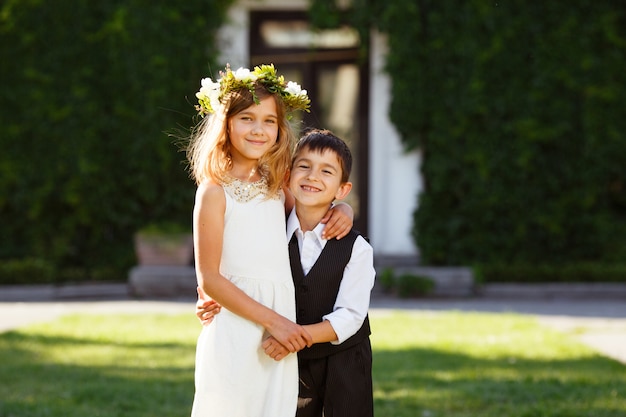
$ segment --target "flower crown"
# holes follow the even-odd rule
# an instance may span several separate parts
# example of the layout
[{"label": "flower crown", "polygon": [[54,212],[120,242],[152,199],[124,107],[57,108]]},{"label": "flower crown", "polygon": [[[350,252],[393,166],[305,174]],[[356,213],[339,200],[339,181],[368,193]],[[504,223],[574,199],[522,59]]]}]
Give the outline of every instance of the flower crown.
[{"label": "flower crown", "polygon": [[300,85],[295,82],[290,81],[286,83],[283,76],[278,76],[273,64],[256,66],[253,72],[245,68],[240,68],[233,72],[227,64],[225,71],[220,71],[221,78],[215,82],[210,78],[202,78],[200,91],[196,93],[199,105],[194,106],[202,117],[206,114],[214,113],[221,104],[223,99],[230,91],[246,88],[251,92],[255,103],[259,104],[260,102],[255,92],[255,82],[263,85],[271,94],[279,94],[289,111],[302,110],[309,112],[310,100],[306,90],[301,89]]}]

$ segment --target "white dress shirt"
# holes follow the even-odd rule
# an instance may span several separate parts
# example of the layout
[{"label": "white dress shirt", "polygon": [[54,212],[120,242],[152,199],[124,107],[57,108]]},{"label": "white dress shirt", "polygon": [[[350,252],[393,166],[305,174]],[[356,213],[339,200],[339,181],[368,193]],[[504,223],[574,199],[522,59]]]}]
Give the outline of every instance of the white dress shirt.
[{"label": "white dress shirt", "polygon": [[[362,236],[358,236],[354,244],[350,259],[345,269],[336,300],[332,312],[322,317],[329,321],[339,340],[330,343],[339,344],[346,340],[357,332],[361,326],[368,312],[370,300],[370,295],[375,279],[375,270],[373,264],[373,249]],[[299,247],[301,262],[304,274],[308,274],[326,245],[326,240],[321,237],[325,224],[319,223],[313,231],[302,232],[299,221],[294,208],[289,217],[287,223],[287,237],[289,241],[295,232]]]}]

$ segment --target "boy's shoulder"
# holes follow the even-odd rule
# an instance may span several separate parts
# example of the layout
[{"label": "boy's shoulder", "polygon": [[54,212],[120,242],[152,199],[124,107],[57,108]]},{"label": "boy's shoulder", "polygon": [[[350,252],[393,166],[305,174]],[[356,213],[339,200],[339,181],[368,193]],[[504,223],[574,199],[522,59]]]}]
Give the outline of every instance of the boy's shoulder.
[{"label": "boy's shoulder", "polygon": [[365,249],[372,249],[370,242],[368,237],[359,231],[355,229],[351,229],[349,233],[345,236],[339,240],[335,239],[330,240],[329,242],[334,242],[341,243],[343,240],[343,243],[348,245],[353,246],[358,243],[359,246]]}]

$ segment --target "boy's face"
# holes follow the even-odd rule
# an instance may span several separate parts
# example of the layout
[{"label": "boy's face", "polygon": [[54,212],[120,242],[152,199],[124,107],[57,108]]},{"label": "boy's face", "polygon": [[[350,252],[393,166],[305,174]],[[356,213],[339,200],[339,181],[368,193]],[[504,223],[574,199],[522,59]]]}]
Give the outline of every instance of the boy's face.
[{"label": "boy's face", "polygon": [[350,191],[352,186],[351,182],[341,183],[342,167],[336,152],[327,149],[322,152],[312,151],[307,148],[300,150],[293,163],[290,173],[289,188],[298,203],[306,206],[327,208],[333,201],[345,198]]}]

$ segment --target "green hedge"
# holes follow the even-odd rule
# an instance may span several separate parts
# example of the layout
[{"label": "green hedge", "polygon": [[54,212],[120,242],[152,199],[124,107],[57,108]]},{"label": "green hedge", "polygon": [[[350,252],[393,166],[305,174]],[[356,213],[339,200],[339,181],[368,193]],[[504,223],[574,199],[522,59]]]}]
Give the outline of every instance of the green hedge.
[{"label": "green hedge", "polygon": [[125,279],[127,270],[134,262],[132,234],[145,224],[165,220],[190,226],[194,187],[185,170],[184,155],[168,132],[179,129],[184,133],[192,124],[194,95],[202,78],[218,67],[215,63],[214,32],[221,24],[230,1],[151,2],[139,0],[104,1],[70,0],[49,2],[32,0],[7,0],[0,7],[0,75],[3,85],[0,95],[0,234],[0,259],[35,257],[47,260],[60,269],[87,270],[113,268]]},{"label": "green hedge", "polygon": [[37,284],[50,284],[55,282],[57,277],[57,273],[53,264],[43,259],[33,258],[0,260],[0,285]]},{"label": "green hedge", "polygon": [[[408,149],[419,149],[423,159],[422,170],[425,186],[415,214],[413,232],[423,263],[434,265],[473,265],[483,263],[557,264],[586,262],[617,263],[626,258],[626,119],[623,112],[626,99],[626,10],[613,0],[573,0],[568,2],[486,1],[399,0],[394,2],[363,0],[354,3],[355,10],[369,10],[369,14],[356,13],[355,24],[376,26],[388,35],[389,50],[386,69],[392,79],[392,98],[390,116]],[[317,0],[317,11],[332,10],[329,0]]]},{"label": "green hedge", "polygon": [[477,281],[483,283],[537,283],[548,282],[571,283],[594,283],[603,282],[622,283],[626,281],[626,264],[572,263],[561,265],[535,264],[492,264],[475,267],[474,272]]}]

